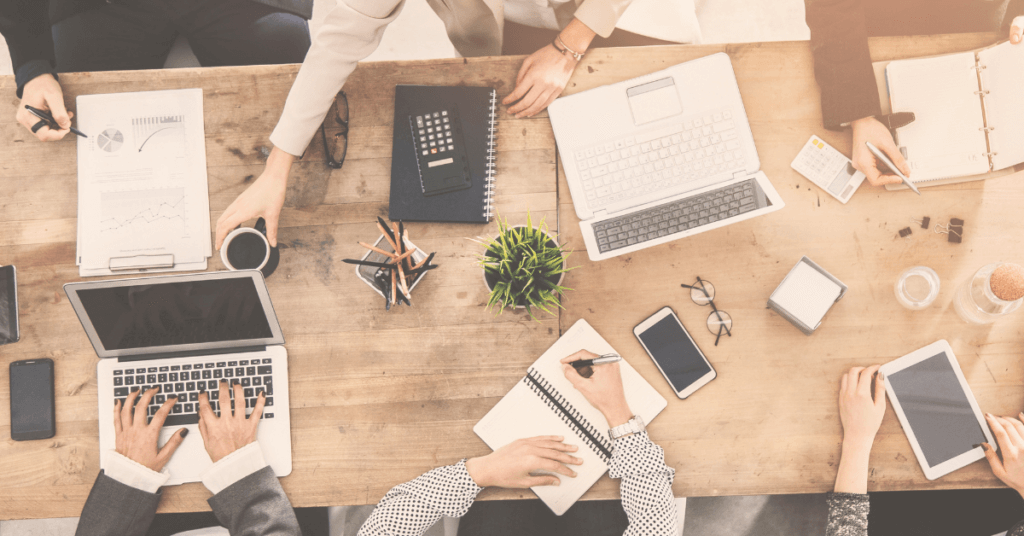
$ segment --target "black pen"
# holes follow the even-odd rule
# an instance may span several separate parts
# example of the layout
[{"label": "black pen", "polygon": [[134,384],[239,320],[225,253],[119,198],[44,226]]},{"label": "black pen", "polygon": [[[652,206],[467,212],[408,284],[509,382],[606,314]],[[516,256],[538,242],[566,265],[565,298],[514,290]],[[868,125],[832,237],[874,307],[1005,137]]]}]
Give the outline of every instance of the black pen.
[{"label": "black pen", "polygon": [[605,354],[593,359],[581,360],[574,361],[570,363],[574,368],[578,370],[581,368],[589,366],[614,363],[622,360],[620,355],[613,353],[609,354]]},{"label": "black pen", "polygon": [[348,259],[343,259],[343,263],[366,266],[381,268],[390,268],[394,266],[392,264],[380,263],[360,260]]},{"label": "black pen", "polygon": [[[25,108],[32,114],[40,119],[49,123],[50,129],[55,127],[59,130],[59,125],[49,112],[35,108],[29,105],[25,105]],[[88,138],[88,136],[74,127],[69,127],[71,132],[81,137]]]}]

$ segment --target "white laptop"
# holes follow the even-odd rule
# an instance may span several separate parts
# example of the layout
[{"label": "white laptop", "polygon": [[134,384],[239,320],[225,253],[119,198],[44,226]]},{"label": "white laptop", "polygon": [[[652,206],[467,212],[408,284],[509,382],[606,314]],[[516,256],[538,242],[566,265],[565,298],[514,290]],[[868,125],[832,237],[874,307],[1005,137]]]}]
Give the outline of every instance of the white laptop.
[{"label": "white laptop", "polygon": [[172,391],[179,397],[161,432],[160,446],[183,425],[191,430],[166,467],[170,473],[169,485],[200,481],[201,474],[212,465],[198,430],[198,395],[203,389],[210,393],[212,407],[220,414],[219,380],[242,384],[247,414],[251,412],[260,391],[268,396],[257,437],[266,460],[278,476],[289,475],[292,468],[287,359],[284,340],[262,273],[256,271],[232,271],[71,283],[63,287],[101,361],[97,364],[101,467],[105,467],[107,454],[116,447],[112,416],[115,399],[125,399],[132,390],[161,386],[148,409],[150,417]]},{"label": "white laptop", "polygon": [[644,76],[559,98],[547,108],[590,260],[602,260],[710,230],[781,209],[785,203],[760,169],[760,164],[730,59],[721,52]]}]

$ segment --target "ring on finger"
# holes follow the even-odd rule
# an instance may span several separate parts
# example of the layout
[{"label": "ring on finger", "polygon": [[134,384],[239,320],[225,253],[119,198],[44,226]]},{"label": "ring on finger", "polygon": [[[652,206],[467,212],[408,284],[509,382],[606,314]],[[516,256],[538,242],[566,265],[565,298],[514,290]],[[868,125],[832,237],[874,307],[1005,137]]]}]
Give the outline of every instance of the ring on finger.
[{"label": "ring on finger", "polygon": [[34,134],[38,132],[41,128],[48,125],[47,121],[43,120],[40,120],[40,121],[33,125],[32,129],[31,127],[31,132]]}]

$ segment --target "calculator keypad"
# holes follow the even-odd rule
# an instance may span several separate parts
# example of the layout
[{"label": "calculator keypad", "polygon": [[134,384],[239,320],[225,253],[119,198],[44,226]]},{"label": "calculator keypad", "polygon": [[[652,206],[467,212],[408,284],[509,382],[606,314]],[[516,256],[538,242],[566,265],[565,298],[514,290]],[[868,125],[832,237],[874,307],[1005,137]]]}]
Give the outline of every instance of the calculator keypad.
[{"label": "calculator keypad", "polygon": [[415,125],[417,136],[417,146],[421,156],[437,155],[455,150],[451,127],[450,116],[447,109],[415,116]]}]

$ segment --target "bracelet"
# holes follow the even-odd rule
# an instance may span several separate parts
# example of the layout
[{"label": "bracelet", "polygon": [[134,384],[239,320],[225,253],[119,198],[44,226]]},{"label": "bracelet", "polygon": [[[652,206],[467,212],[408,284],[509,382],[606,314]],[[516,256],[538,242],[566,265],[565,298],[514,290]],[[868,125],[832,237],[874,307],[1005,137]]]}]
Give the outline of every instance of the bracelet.
[{"label": "bracelet", "polygon": [[561,39],[557,34],[552,44],[557,51],[563,54],[568,53],[578,62],[581,61],[586,51],[582,52],[577,52],[568,47]]}]

